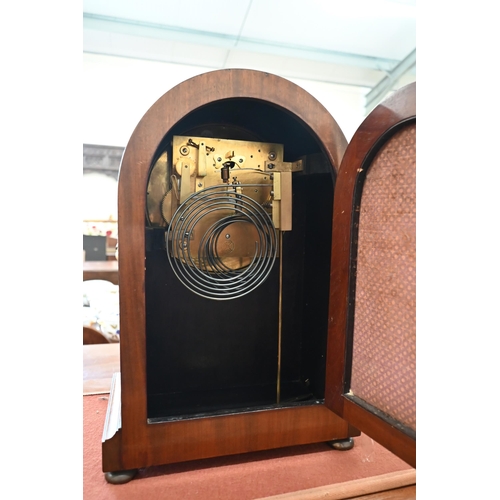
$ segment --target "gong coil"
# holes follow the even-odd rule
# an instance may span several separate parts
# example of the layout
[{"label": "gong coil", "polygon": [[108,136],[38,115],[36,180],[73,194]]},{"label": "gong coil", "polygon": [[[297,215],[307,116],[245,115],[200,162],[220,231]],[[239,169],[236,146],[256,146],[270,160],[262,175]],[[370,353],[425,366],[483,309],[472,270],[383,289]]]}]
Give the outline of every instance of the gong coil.
[{"label": "gong coil", "polygon": [[[272,268],[277,255],[277,233],[271,218],[264,207],[249,196],[241,193],[241,188],[263,186],[260,184],[242,184],[237,187],[231,186],[212,186],[193,194],[184,201],[175,212],[167,231],[167,256],[175,275],[186,287],[196,294],[209,299],[220,300],[235,299],[251,292],[266,280]],[[236,242],[232,242],[234,232],[238,233]]]}]

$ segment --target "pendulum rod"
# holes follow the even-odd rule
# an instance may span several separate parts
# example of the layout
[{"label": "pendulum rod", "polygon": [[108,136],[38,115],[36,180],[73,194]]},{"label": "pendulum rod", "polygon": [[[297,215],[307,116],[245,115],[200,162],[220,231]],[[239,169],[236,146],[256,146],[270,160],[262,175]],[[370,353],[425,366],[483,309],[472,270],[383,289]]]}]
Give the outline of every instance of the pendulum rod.
[{"label": "pendulum rod", "polygon": [[282,303],[283,281],[283,232],[279,230],[279,285],[278,324],[278,352],[277,375],[277,388],[276,392],[277,396],[277,404],[281,403],[280,402],[281,390],[281,364],[282,330]]}]

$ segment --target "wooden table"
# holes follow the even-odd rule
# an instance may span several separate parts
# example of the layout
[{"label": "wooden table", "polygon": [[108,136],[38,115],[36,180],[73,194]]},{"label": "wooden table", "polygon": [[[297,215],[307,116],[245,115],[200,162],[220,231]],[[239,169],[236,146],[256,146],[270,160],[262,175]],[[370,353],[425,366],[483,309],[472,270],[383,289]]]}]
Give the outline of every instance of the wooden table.
[{"label": "wooden table", "polygon": [[120,371],[120,343],[111,343],[109,344],[97,344],[83,345],[83,395],[101,394],[110,393],[112,374]]},{"label": "wooden table", "polygon": [[[253,498],[252,489],[258,487],[260,500],[338,500],[342,499],[377,500],[414,500],[416,496],[416,472],[379,445],[363,434],[355,439],[356,444],[351,452],[336,452],[323,444],[293,447],[289,449],[251,453],[247,456],[225,457],[155,467],[151,473],[147,470],[139,471],[138,478],[125,485],[113,485],[106,483],[100,470],[101,450],[100,436],[103,428],[112,375],[120,370],[120,344],[83,345],[84,444],[84,500],[96,498],[114,498],[118,500],[133,498],[141,500],[158,496],[160,491],[171,491],[174,498],[199,499],[199,487],[205,490],[207,499],[224,498]],[[293,480],[295,490],[280,494],[269,494],[272,490],[283,489]],[[327,474],[337,481],[333,484],[325,484],[317,475]],[[321,486],[310,487],[315,483]]]},{"label": "wooden table", "polygon": [[110,260],[108,261],[83,261],[83,281],[90,280],[98,279],[105,280],[109,281],[118,286],[118,260]]}]

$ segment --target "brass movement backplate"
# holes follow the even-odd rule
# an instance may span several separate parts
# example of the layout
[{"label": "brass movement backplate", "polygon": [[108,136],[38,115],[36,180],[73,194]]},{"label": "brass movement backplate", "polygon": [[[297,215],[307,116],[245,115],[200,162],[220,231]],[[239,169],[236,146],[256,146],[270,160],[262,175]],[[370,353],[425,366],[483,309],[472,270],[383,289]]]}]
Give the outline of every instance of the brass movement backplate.
[{"label": "brass movement backplate", "polygon": [[154,165],[149,179],[147,193],[147,204],[149,223],[154,226],[165,226],[170,223],[173,215],[180,205],[193,194],[217,185],[237,186],[238,192],[251,198],[265,209],[269,213],[276,228],[285,231],[291,230],[292,187],[291,182],[291,173],[302,170],[302,162],[283,162],[284,148],[282,144],[187,136],[174,136],[172,140],[172,149],[162,154]]}]

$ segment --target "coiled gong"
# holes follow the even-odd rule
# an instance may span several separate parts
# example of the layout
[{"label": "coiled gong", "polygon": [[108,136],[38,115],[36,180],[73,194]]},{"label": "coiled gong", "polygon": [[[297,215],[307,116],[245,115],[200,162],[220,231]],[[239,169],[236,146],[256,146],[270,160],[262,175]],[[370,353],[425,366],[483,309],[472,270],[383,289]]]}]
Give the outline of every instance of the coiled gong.
[{"label": "coiled gong", "polygon": [[175,213],[167,232],[168,249],[167,256],[174,272],[181,282],[194,293],[206,298],[218,300],[226,300],[240,297],[252,291],[266,279],[272,269],[277,253],[277,233],[271,218],[264,207],[251,197],[242,193],[242,188],[261,188],[266,186],[259,183],[233,186],[212,186],[192,195],[181,204]]}]

